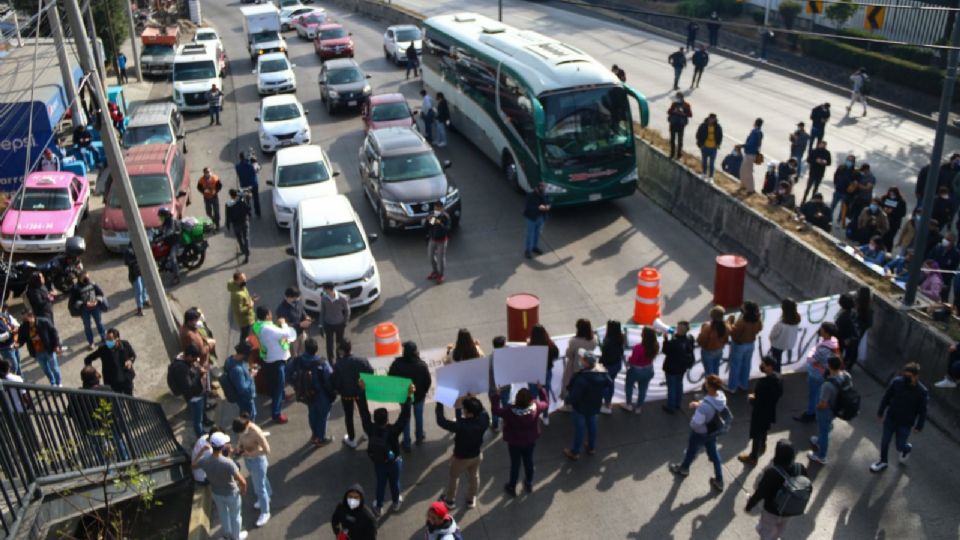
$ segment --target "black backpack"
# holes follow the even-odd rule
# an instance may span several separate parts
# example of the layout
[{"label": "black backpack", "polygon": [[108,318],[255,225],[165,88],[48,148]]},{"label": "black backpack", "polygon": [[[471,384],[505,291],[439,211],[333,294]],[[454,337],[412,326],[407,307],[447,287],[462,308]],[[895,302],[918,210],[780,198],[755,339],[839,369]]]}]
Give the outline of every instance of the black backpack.
[{"label": "black backpack", "polygon": [[168,386],[171,392],[175,396],[184,396],[189,392],[189,388],[187,388],[183,379],[178,372],[178,368],[177,364],[181,360],[175,360],[168,365],[167,373],[166,377]]},{"label": "black backpack", "polygon": [[847,421],[853,420],[859,413],[861,402],[861,397],[858,391],[853,387],[852,380],[845,378],[843,384],[835,378],[828,378],[827,382],[836,386],[838,390],[838,394],[833,409],[834,416]]},{"label": "black backpack", "polygon": [[722,410],[717,408],[712,404],[708,404],[716,411],[711,419],[706,423],[707,435],[709,436],[718,435],[723,435],[729,432],[732,426],[733,416],[729,408],[725,406]]},{"label": "black backpack", "polygon": [[304,369],[299,361],[301,356],[294,360],[298,362],[298,367],[294,372],[292,381],[296,400],[303,403],[312,403],[316,396],[317,388],[314,377],[316,374],[313,365],[308,369]]},{"label": "black backpack", "polygon": [[771,468],[781,475],[784,481],[774,498],[774,504],[777,509],[777,515],[786,517],[802,515],[805,511],[807,505],[812,495],[812,482],[807,476],[800,474],[790,475],[778,467],[772,465]]}]

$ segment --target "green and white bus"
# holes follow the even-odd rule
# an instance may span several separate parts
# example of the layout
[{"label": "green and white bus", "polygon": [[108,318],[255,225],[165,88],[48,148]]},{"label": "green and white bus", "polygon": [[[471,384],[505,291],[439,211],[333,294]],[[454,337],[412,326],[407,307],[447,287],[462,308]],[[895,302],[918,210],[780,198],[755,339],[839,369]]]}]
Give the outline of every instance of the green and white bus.
[{"label": "green and white bus", "polygon": [[555,205],[571,205],[631,195],[636,189],[637,167],[630,96],[637,101],[641,125],[647,125],[649,112],[645,96],[619,80],[615,74],[579,49],[535,32],[517,29],[472,12],[431,17],[424,21],[423,80],[428,92],[442,92],[449,102],[452,125],[501,167],[506,180],[518,189],[530,190],[543,181]]}]

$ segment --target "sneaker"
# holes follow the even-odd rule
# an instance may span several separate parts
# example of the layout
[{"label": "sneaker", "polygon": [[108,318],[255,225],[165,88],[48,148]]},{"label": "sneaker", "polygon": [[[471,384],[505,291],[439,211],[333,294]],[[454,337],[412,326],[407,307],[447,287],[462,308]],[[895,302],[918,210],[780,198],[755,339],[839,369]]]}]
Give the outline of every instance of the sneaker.
[{"label": "sneaker", "polygon": [[754,466],[757,464],[757,459],[746,453],[738,456],[738,460],[742,463],[747,465]]},{"label": "sneaker", "polygon": [[415,441],[415,445],[417,446],[421,446],[424,442],[425,438],[417,438]]},{"label": "sneaker", "polygon": [[476,507],[477,505],[477,499],[476,497],[472,497],[467,500],[466,504],[466,508],[468,509],[472,509]]},{"label": "sneaker", "polygon": [[709,482],[712,488],[721,493],[724,489],[724,485],[722,481],[717,479],[718,478],[710,478]]},{"label": "sneaker", "polygon": [[607,415],[608,415],[612,414],[612,410],[610,406],[602,406],[600,410],[600,413]]},{"label": "sneaker", "polygon": [[358,442],[350,438],[349,439],[349,435],[344,435],[343,439],[343,443],[347,446],[354,449],[358,447]]},{"label": "sneaker", "polygon": [[515,485],[505,484],[504,486],[504,490],[508,495],[512,497],[516,497],[517,493],[516,492],[516,487]]},{"label": "sneaker", "polygon": [[372,506],[372,510],[373,514],[377,517],[380,517],[382,512],[382,507],[379,505],[374,504],[376,505]]},{"label": "sneaker", "polygon": [[586,450],[586,454],[590,456],[592,456],[596,454],[596,450],[593,448],[587,448]]},{"label": "sneaker", "polygon": [[279,414],[281,415],[274,416],[273,419],[276,423],[280,424],[284,424],[288,423],[288,417],[284,414]]},{"label": "sneaker", "polygon": [[557,409],[557,411],[561,412],[568,413],[573,411],[572,407],[566,404]]},{"label": "sneaker", "polygon": [[542,418],[542,422],[544,426],[549,426],[549,417],[547,416],[543,416]]},{"label": "sneaker", "polygon": [[901,464],[905,464],[909,459],[912,449],[912,445],[908,444],[906,450],[899,455],[899,461]]},{"label": "sneaker", "polygon": [[564,456],[571,460],[571,461],[575,461],[579,459],[579,454],[574,453],[571,449],[567,448],[564,448],[563,451]]},{"label": "sneaker", "polygon": [[633,410],[634,414],[638,415],[641,414],[642,408],[641,406],[635,406]]},{"label": "sneaker", "polygon": [[680,476],[685,477],[689,475],[689,470],[681,468],[681,463],[671,463],[667,466],[671,472]]},{"label": "sneaker", "polygon": [[270,513],[261,513],[258,518],[256,522],[256,527],[260,528],[264,526],[269,520],[271,516]]},{"label": "sneaker", "polygon": [[532,253],[529,251],[525,251],[524,254],[525,258],[530,259],[532,259]]},{"label": "sneaker", "polygon": [[248,536],[248,532],[246,531],[240,531],[238,535],[239,540],[245,540]]},{"label": "sneaker", "polygon": [[877,462],[872,464],[869,468],[870,472],[877,473],[887,469],[888,464],[884,462]]},{"label": "sneaker", "polygon": [[936,388],[952,389],[957,387],[957,382],[948,377],[944,377],[944,379],[934,384]]},{"label": "sneaker", "polygon": [[827,465],[827,460],[819,457],[816,453],[812,451],[807,451],[807,457],[810,461],[822,465]]},{"label": "sneaker", "polygon": [[632,405],[628,404],[624,403],[626,404],[621,405],[621,410],[625,412],[634,412],[634,408]]},{"label": "sneaker", "polygon": [[433,280],[437,278],[438,274],[437,272],[432,272],[432,273],[428,275],[426,279],[429,280]]},{"label": "sneaker", "polygon": [[439,275],[435,280],[435,282],[438,286],[439,285],[444,283],[444,277],[443,275]]},{"label": "sneaker", "polygon": [[312,443],[319,448],[325,447],[333,441],[333,437],[328,436],[323,439],[312,439]]},{"label": "sneaker", "polygon": [[544,253],[540,248],[536,247],[531,250],[534,254],[541,255]]},{"label": "sneaker", "polygon": [[403,501],[403,497],[398,495],[398,499],[391,504],[391,511],[394,512],[399,512],[402,506]]}]

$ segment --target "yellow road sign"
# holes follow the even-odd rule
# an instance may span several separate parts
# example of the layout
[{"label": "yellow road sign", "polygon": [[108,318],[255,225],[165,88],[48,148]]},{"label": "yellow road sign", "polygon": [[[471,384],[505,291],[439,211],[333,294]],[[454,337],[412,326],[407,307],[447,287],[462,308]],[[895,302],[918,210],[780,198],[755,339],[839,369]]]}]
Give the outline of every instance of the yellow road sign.
[{"label": "yellow road sign", "polygon": [[869,5],[867,9],[863,27],[869,30],[879,30],[883,25],[885,17],[886,7],[883,6]]},{"label": "yellow road sign", "polygon": [[806,13],[809,14],[814,14],[814,15],[823,13],[823,0],[807,0],[806,5]]}]

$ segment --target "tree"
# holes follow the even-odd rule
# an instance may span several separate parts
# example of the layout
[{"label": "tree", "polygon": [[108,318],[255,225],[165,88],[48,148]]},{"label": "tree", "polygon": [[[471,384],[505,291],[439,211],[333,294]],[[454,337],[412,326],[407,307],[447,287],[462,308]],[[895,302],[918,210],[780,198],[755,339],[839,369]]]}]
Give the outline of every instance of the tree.
[{"label": "tree", "polygon": [[803,8],[802,4],[794,0],[784,0],[779,4],[778,11],[786,29],[793,29],[796,18],[802,10]]},{"label": "tree", "polygon": [[[88,3],[93,12],[98,37],[102,41],[105,52],[105,61],[115,57],[116,48],[122,45],[129,36],[125,2],[129,0],[93,0]],[[14,6],[22,15],[35,16],[38,8],[38,0],[13,0]],[[44,15],[41,27],[41,36],[49,36],[49,28]],[[64,20],[66,12],[62,0],[58,0],[58,10]],[[112,31],[113,41],[111,41],[111,32]]]},{"label": "tree", "polygon": [[848,20],[853,17],[857,10],[859,9],[857,5],[853,4],[851,0],[843,0],[840,2],[832,3],[827,6],[825,10],[826,17],[833,22],[836,28],[840,28],[845,25]]}]

